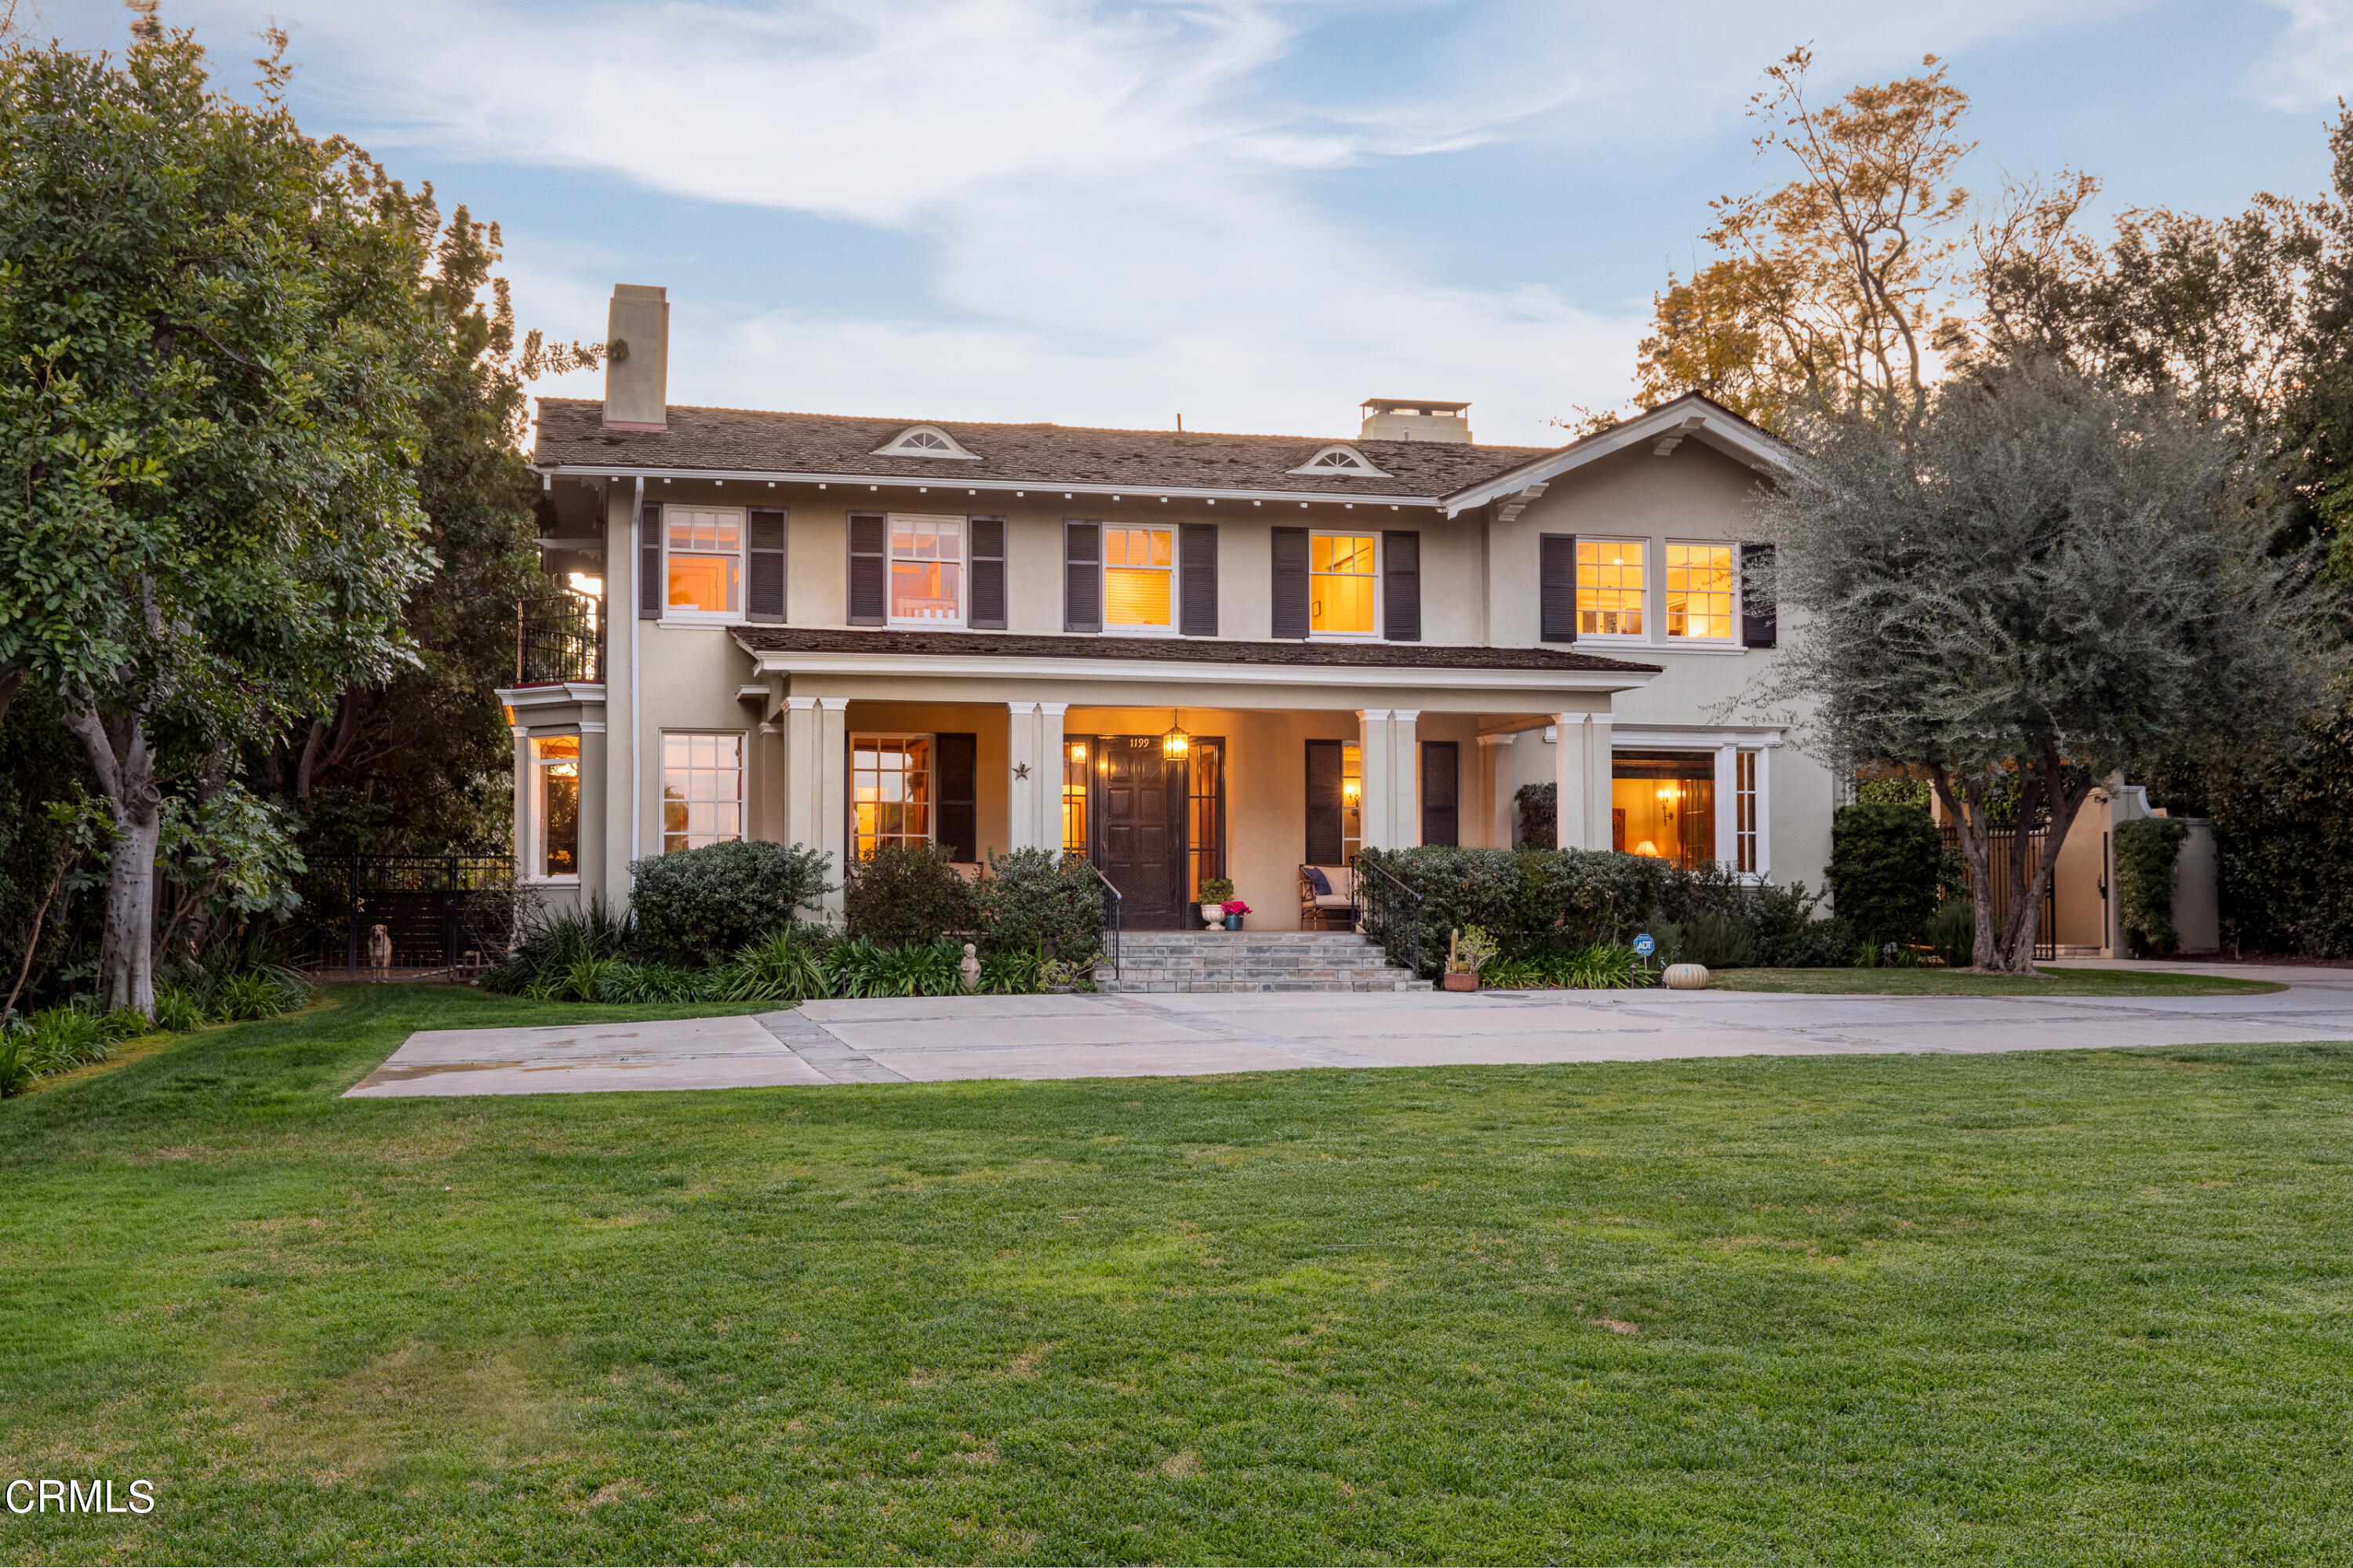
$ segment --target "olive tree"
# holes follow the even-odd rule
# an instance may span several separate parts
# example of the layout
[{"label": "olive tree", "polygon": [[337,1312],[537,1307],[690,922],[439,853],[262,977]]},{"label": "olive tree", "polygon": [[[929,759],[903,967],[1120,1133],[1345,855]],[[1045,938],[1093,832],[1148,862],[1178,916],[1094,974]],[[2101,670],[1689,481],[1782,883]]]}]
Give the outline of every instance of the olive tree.
[{"label": "olive tree", "polygon": [[2168,746],[2293,724],[2316,696],[2329,652],[2322,597],[2302,558],[2273,552],[2276,494],[2244,462],[2231,432],[2163,396],[2133,395],[2046,360],[1996,366],[1936,387],[1916,423],[1811,416],[1800,427],[1805,458],[1760,503],[1764,526],[1778,546],[1776,598],[1790,608],[1783,659],[1756,695],[1798,708],[1812,746],[1858,765],[1923,769],[1959,837],[1976,902],[1975,968],[2030,973],[2038,917],[2055,853],[2031,866],[2026,835],[2011,838],[2011,885],[2021,890],[1997,922],[1989,846],[1999,816],[2045,825],[2054,853],[2093,788]]},{"label": "olive tree", "polygon": [[101,963],[105,1004],[151,1010],[155,855],[164,817],[158,749],[168,743],[218,778],[242,743],[322,708],[352,680],[380,679],[409,657],[399,622],[405,598],[432,567],[415,496],[415,364],[425,323],[409,280],[422,236],[382,215],[379,170],[345,145],[304,138],[277,98],[284,66],[263,61],[263,102],[245,106],[213,90],[194,40],[159,26],[147,5],[124,58],[18,46],[0,56],[0,694],[26,684],[56,694],[114,820]]}]

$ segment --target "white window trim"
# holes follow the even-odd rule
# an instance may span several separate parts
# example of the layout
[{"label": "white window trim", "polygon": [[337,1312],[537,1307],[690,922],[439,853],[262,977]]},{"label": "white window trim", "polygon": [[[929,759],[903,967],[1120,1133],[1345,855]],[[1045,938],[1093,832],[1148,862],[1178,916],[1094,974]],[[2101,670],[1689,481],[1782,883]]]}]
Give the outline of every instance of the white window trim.
[{"label": "white window trim", "polygon": [[[748,516],[746,508],[676,503],[663,504],[661,525],[661,588],[662,613],[657,624],[703,627],[744,625],[743,601],[748,593]],[[737,565],[738,608],[733,611],[710,611],[669,602],[669,565],[671,554],[670,513],[674,505],[680,510],[733,513],[738,518],[736,559]],[[685,554],[715,556],[720,553],[697,551]]]},{"label": "white window trim", "polygon": [[[579,873],[546,874],[542,868],[545,865],[547,813],[546,785],[549,768],[555,760],[573,760],[576,767],[585,767],[585,758],[543,760],[538,748],[543,740],[576,737],[550,735],[526,737],[526,754],[533,776],[530,785],[528,807],[528,865],[532,868],[522,880],[533,885],[554,887],[575,886],[581,882]],[[580,839],[585,840],[587,825],[583,821],[577,827]],[[575,863],[581,853],[581,844],[575,842]]]},{"label": "white window trim", "polygon": [[936,844],[939,806],[937,733],[900,730],[852,732],[849,737],[849,766],[847,770],[847,853],[853,863],[860,858],[859,842],[860,834],[856,818],[858,777],[856,760],[860,742],[888,741],[902,742],[921,739],[929,742],[931,793],[924,842]]},{"label": "white window trim", "polygon": [[[1658,577],[1658,643],[1667,647],[1730,649],[1739,647],[1742,613],[1739,548],[1736,543],[1725,539],[1669,538],[1661,542]],[[1732,595],[1728,633],[1720,639],[1672,635],[1668,630],[1667,599],[1668,547],[1678,546],[1732,550]]]},{"label": "white window trim", "polygon": [[[708,726],[664,726],[658,733],[653,768],[655,820],[652,833],[659,854],[684,853],[667,850],[664,816],[668,798],[662,793],[667,769],[667,740],[672,736],[718,736],[733,737],[737,743],[737,791],[735,801],[739,831],[733,839],[718,839],[712,842],[751,842],[749,814],[753,747],[751,734],[747,729]],[[708,847],[689,842],[687,849]]]},{"label": "white window trim", "polygon": [[[1585,631],[1580,625],[1577,630],[1577,642],[1595,641],[1630,647],[1657,646],[1666,643],[1662,635],[1654,637],[1650,630],[1663,625],[1664,581],[1652,551],[1655,541],[1648,536],[1590,535],[1580,533],[1575,536],[1579,548],[1588,544],[1635,545],[1641,549],[1643,584],[1641,599],[1646,630],[1641,633]],[[1586,611],[1580,602],[1577,612],[1580,620]],[[1693,641],[1688,639],[1678,639],[1675,645]],[[1584,592],[1580,582],[1577,592]]]},{"label": "white window trim", "polygon": [[[952,461],[980,461],[979,455],[967,450],[949,432],[934,424],[917,424],[902,429],[869,455]],[[907,446],[910,440],[920,435],[933,436],[946,443],[945,449]]]},{"label": "white window trim", "polygon": [[[1133,638],[1172,639],[1178,635],[1178,623],[1182,617],[1181,581],[1176,554],[1181,543],[1181,532],[1175,524],[1134,524],[1105,521],[1098,524],[1098,594],[1103,610],[1099,635]],[[1108,573],[1114,568],[1108,559],[1109,550],[1103,539],[1113,528],[1165,533],[1170,536],[1171,564],[1168,567],[1170,621],[1164,626],[1116,625],[1109,620]]]},{"label": "white window trim", "polygon": [[[972,538],[971,517],[962,514],[897,511],[884,514],[885,540],[884,567],[885,570],[886,627],[908,630],[965,630],[969,620]],[[895,599],[892,588],[892,571],[900,559],[895,554],[896,521],[900,518],[957,522],[960,527],[957,574],[956,614],[953,620],[913,617],[902,618],[888,611]]]},{"label": "white window trim", "polygon": [[[1291,476],[1311,477],[1376,478],[1386,479],[1393,476],[1375,465],[1361,450],[1347,443],[1332,443],[1320,449],[1302,465],[1287,471]],[[1341,454],[1352,460],[1356,466],[1317,466],[1332,454]]]},{"label": "white window trim", "polygon": [[[1310,641],[1357,643],[1373,643],[1386,641],[1383,545],[1380,529],[1369,527],[1311,527],[1309,562]],[[1373,629],[1370,632],[1319,631],[1313,629],[1313,599],[1316,574],[1313,568],[1313,544],[1316,538],[1370,538],[1373,547],[1372,592]]]}]

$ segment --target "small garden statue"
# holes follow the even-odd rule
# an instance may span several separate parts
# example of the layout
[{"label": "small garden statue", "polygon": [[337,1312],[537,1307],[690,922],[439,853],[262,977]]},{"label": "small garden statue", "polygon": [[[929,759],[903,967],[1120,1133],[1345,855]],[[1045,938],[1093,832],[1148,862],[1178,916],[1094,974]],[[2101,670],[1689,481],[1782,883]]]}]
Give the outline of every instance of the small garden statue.
[{"label": "small garden statue", "polygon": [[977,958],[976,944],[968,942],[963,945],[963,955],[959,967],[963,991],[969,993],[977,991],[983,968]]}]

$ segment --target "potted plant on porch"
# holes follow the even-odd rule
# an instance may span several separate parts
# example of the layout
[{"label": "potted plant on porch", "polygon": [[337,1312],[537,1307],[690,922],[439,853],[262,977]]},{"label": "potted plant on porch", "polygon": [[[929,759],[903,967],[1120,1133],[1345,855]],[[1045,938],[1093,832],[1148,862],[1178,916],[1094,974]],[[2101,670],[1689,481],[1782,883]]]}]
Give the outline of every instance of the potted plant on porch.
[{"label": "potted plant on porch", "polygon": [[1445,974],[1442,980],[1443,989],[1449,991],[1474,991],[1478,989],[1480,971],[1499,954],[1499,946],[1481,927],[1473,925],[1451,931]]},{"label": "potted plant on porch", "polygon": [[1208,877],[1200,881],[1198,894],[1200,913],[1208,927],[1216,928],[1225,925],[1225,903],[1234,897],[1235,888],[1231,879],[1221,877]]},{"label": "potted plant on porch", "polygon": [[1232,932],[1243,929],[1243,917],[1251,912],[1247,903],[1237,899],[1229,899],[1221,906],[1225,927]]}]

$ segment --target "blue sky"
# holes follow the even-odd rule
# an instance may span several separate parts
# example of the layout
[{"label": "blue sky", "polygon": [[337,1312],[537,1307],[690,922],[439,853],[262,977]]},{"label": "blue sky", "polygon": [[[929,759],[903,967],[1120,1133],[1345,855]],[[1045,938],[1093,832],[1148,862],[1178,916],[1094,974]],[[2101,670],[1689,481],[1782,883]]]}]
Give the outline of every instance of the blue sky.
[{"label": "blue sky", "polygon": [[[2328,175],[2322,124],[2353,83],[2353,0],[2222,4],[1974,0],[1974,4],[1685,4],[1673,7],[1484,0],[1219,0],[1099,5],[1074,0],[164,0],[165,21],[195,27],[225,79],[242,84],[269,17],[290,26],[301,69],[291,99],[308,130],[348,133],[407,178],[501,222],[520,317],[559,336],[600,338],[612,282],[664,283],[673,302],[673,401],[924,418],[1238,430],[1349,434],[1364,396],[1470,398],[1480,440],[1552,444],[1550,418],[1622,401],[1651,294],[1671,265],[1688,269],[1711,196],[1787,177],[1783,165],[1753,158],[1743,111],[1766,64],[1810,40],[1822,92],[1907,73],[1933,50],[1973,99],[1968,186],[2077,166],[2105,180],[2105,206],[2234,212],[2255,192],[2316,193]],[[79,48],[121,47],[124,16],[110,0],[39,0],[39,25]],[[593,394],[593,377],[541,389]]]}]

